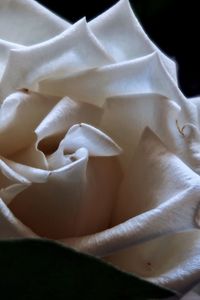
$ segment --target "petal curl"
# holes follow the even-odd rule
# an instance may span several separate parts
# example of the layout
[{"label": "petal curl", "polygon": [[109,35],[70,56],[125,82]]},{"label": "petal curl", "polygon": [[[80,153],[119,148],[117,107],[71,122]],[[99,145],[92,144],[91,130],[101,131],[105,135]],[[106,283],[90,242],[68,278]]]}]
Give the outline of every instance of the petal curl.
[{"label": "petal curl", "polygon": [[33,232],[18,220],[12,213],[2,200],[1,198],[0,201],[0,237],[1,239],[16,238],[24,238],[28,237],[28,238],[37,236],[33,233]]},{"label": "petal curl", "polygon": [[[195,221],[196,214],[199,210],[199,203],[200,181],[199,176],[195,173],[173,154],[169,152],[159,140],[151,131],[147,130],[144,134],[133,161],[134,163],[130,168],[130,172],[125,180],[127,184],[124,183],[121,190],[121,199],[116,206],[116,210],[113,216],[113,224],[120,224],[102,232],[80,238],[67,239],[63,242],[80,250],[101,256],[105,256],[112,253],[108,259],[116,265],[145,277],[161,284],[181,290],[190,288],[193,283],[194,285],[199,277],[199,257],[200,235],[199,231],[192,231],[200,226]],[[191,231],[187,233],[177,233],[183,231]]]},{"label": "petal curl", "polygon": [[35,131],[37,135],[38,141],[37,143],[39,148],[44,150],[44,152],[53,152],[58,146],[61,140],[63,139],[70,127],[77,123],[85,122],[90,124],[94,126],[98,126],[103,112],[103,110],[93,105],[88,104],[74,101],[67,97],[65,97],[59,101],[47,115],[38,126]]},{"label": "petal curl", "polygon": [[176,68],[175,63],[162,53],[152,42],[145,33],[142,28],[133,12],[133,11],[128,0],[121,0],[115,5],[104,13],[93,20],[89,24],[91,29],[104,46],[107,52],[114,58],[116,62],[130,60],[140,57],[145,56],[153,52],[157,51],[159,54],[166,68],[173,78],[176,80]]},{"label": "petal curl", "polygon": [[84,148],[79,148],[73,155],[73,160],[61,168],[50,171],[46,171],[33,168],[3,159],[11,168],[31,181],[32,185],[14,199],[9,206],[16,217],[33,230],[36,234],[50,238],[56,239],[93,233],[107,228],[110,222],[113,205],[117,195],[118,189],[121,179],[121,171],[116,158],[109,157],[90,158],[88,162],[88,151]]},{"label": "petal curl", "polygon": [[[1,101],[15,89],[27,88],[36,91],[38,91],[40,81],[45,80],[49,83],[49,78],[52,79],[58,78],[58,80],[64,76],[77,72],[112,63],[112,59],[107,54],[104,50],[101,45],[92,33],[87,25],[86,21],[83,18],[68,29],[57,36],[42,43],[29,47],[17,49],[13,49],[10,53],[4,74],[3,74],[0,86],[1,91],[0,96]],[[63,96],[69,95],[66,92]]]},{"label": "petal curl", "polygon": [[0,7],[0,38],[13,43],[21,45],[29,45],[42,42],[58,34],[71,25],[66,21],[57,16],[34,0],[10,0],[12,1],[5,0],[1,0]]},{"label": "petal curl", "polygon": [[135,94],[142,93],[157,93],[174,100],[179,104],[184,105],[186,99],[179,89],[177,84],[165,68],[161,59],[157,52],[155,52],[146,56],[129,61],[113,64],[95,69],[71,75],[59,80],[55,80],[43,81],[40,86],[40,92],[47,93],[54,95],[67,95],[75,100],[102,106],[107,98],[119,95]]},{"label": "petal curl", "polygon": [[35,140],[35,135],[34,131],[37,126],[46,115],[57,102],[58,98],[49,96],[45,96],[30,92],[25,92],[19,91],[14,93],[7,97],[1,107],[0,114],[0,151],[1,155],[11,155],[22,149],[23,149],[31,145]]}]

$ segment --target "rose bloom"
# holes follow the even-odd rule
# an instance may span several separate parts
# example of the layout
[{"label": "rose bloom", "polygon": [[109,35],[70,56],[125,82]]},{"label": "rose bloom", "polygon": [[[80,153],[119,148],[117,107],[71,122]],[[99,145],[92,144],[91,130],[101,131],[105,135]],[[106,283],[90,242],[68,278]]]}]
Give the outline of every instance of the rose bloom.
[{"label": "rose bloom", "polygon": [[72,25],[50,12],[33,0],[1,0],[0,5],[0,154],[0,238],[39,237],[53,239],[84,252],[101,257],[126,271],[132,272],[151,281],[182,292],[193,286],[200,277],[200,233],[198,229],[200,222],[199,204],[200,182],[200,134],[199,130],[200,108],[200,98],[186,99],[179,89],[177,81],[175,63],[162,53],[147,37],[133,13],[128,1],[122,0],[105,13],[88,23],[83,19]]}]

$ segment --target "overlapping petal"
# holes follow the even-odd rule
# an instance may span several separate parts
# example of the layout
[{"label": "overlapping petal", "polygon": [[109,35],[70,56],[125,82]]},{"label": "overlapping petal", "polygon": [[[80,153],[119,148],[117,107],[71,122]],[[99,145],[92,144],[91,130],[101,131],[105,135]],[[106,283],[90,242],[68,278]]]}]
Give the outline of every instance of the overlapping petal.
[{"label": "overlapping petal", "polygon": [[[199,176],[185,165],[182,161],[169,151],[151,131],[146,130],[136,152],[132,163],[121,187],[120,196],[118,201],[115,205],[112,224],[116,226],[94,235],[66,240],[65,242],[80,250],[101,256],[106,256],[108,260],[126,270],[148,278],[158,283],[166,285],[180,290],[187,289],[199,279],[199,230],[195,231],[195,228],[199,228],[199,224],[195,222],[199,209],[199,199],[200,183]],[[185,231],[192,231],[187,233],[179,233]]]},{"label": "overlapping petal", "polygon": [[96,36],[101,42],[104,46],[107,51],[115,60],[117,62],[130,60],[144,56],[145,56],[156,51],[158,52],[166,68],[172,77],[176,80],[176,67],[175,63],[162,53],[151,41],[143,30],[132,10],[131,6],[127,0],[122,0],[108,10],[107,11],[90,22],[89,25],[92,30]]},{"label": "overlapping petal", "polygon": [[[111,212],[113,207],[113,203],[116,199],[120,180],[121,180],[121,171],[115,156],[120,154],[120,148],[107,136],[91,126],[86,124],[82,124],[78,137],[79,138],[76,143],[77,125],[73,126],[69,131],[57,151],[59,155],[57,159],[57,152],[51,155],[51,159],[47,156],[48,167],[52,170],[43,170],[2,158],[3,162],[7,169],[30,182],[31,186],[26,186],[26,190],[18,195],[14,194],[13,198],[9,200],[9,207],[20,220],[34,231],[37,235],[53,238],[63,238],[69,236],[74,236],[96,232],[106,228],[111,220]],[[70,140],[73,141],[73,149],[68,146]],[[1,194],[3,200],[8,202],[4,197],[5,192]],[[89,157],[90,154],[95,157]]]},{"label": "overlapping petal", "polygon": [[52,13],[44,7],[37,2],[33,0],[1,0],[0,7],[0,38],[9,42],[21,45],[27,46],[45,41],[58,34],[71,25],[68,22],[64,20]]},{"label": "overlapping petal", "polygon": [[[109,10],[88,24],[84,19],[72,25],[51,13],[33,0],[3,0],[0,4],[0,99],[2,103],[0,113],[0,238],[14,237],[39,236],[57,239],[82,251],[100,256],[127,271],[135,273],[152,281],[180,290],[187,290],[200,278],[199,265],[200,234],[197,229],[200,225],[199,195],[200,189],[200,130],[199,98],[187,100],[180,90],[177,83],[175,63],[161,52],[147,37],[133,13],[127,0],[121,0]],[[11,27],[10,19],[15,25],[15,31]]]}]

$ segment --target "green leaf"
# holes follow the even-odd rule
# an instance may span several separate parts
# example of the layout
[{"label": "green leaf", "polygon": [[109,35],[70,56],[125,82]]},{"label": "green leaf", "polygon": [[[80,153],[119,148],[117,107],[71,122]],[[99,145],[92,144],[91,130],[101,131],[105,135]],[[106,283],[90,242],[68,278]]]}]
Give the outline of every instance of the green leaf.
[{"label": "green leaf", "polygon": [[37,300],[53,299],[58,300],[64,299],[75,300],[73,299],[102,300],[150,299],[159,299],[172,296],[173,292],[154,285],[117,269],[110,265],[105,263],[98,259],[75,251],[48,240],[36,239],[21,239],[19,240],[4,240],[0,241],[0,295],[5,295],[4,299]]}]

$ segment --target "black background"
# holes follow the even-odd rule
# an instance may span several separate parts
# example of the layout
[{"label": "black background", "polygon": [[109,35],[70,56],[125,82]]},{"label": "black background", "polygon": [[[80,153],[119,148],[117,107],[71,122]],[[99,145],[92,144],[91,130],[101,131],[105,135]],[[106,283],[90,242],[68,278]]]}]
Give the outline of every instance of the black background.
[{"label": "black background", "polygon": [[[131,4],[136,14],[143,26],[145,30],[151,38],[160,48],[177,62],[178,68],[179,81],[181,88],[185,95],[190,96],[200,95],[200,48],[199,44],[200,30],[200,15],[198,5],[198,1],[192,0],[188,1],[174,0],[131,0]],[[91,1],[72,0],[68,1],[60,0],[51,1],[45,0],[39,0],[37,1],[49,8],[57,14],[72,22],[76,21],[84,16],[89,20],[93,18],[117,2],[117,0],[95,0]]]}]

